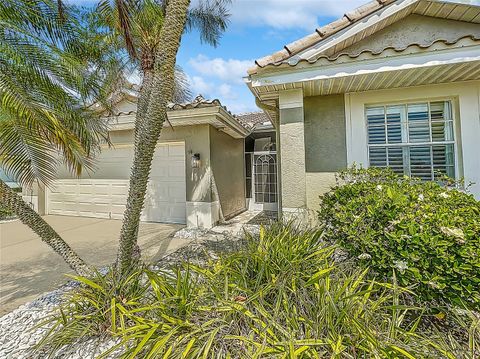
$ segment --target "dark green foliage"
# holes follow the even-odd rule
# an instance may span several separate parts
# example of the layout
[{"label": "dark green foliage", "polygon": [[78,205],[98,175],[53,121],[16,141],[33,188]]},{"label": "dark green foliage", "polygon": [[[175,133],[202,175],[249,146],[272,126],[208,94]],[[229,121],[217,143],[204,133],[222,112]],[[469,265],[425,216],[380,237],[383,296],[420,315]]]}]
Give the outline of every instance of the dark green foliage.
[{"label": "dark green foliage", "polygon": [[0,220],[9,218],[14,216],[14,213],[4,207],[3,208],[0,204]]},{"label": "dark green foliage", "polygon": [[99,274],[90,280],[78,278],[84,285],[71,295],[60,311],[51,318],[55,327],[42,344],[55,350],[62,346],[93,335],[109,334],[119,339],[120,343],[114,348],[122,351],[121,358],[370,358],[474,358],[478,355],[479,320],[474,313],[465,310],[460,317],[453,313],[448,313],[448,317],[462,335],[452,335],[453,331],[441,330],[427,317],[423,317],[424,309],[408,305],[406,298],[407,290],[399,287],[394,279],[387,284],[367,279],[369,270],[359,270],[346,263],[336,266],[333,257],[335,247],[325,245],[320,232],[301,232],[289,226],[276,224],[267,229],[262,228],[258,236],[247,235],[240,248],[200,265],[185,263],[179,267],[167,268],[161,271],[140,270],[131,276],[134,290],[115,290],[130,287],[112,275],[103,276]]},{"label": "dark green foliage", "polygon": [[330,192],[323,196],[319,216],[320,220],[325,223],[325,234],[327,238],[338,243],[352,255],[386,278],[391,278],[395,271],[400,284],[404,286],[413,286],[414,290],[422,299],[461,304],[476,308],[480,308],[480,202],[476,201],[473,196],[466,193],[435,182],[423,182],[419,180],[398,176],[389,170],[353,168],[340,175],[341,182]]},{"label": "dark green foliage", "polygon": [[[15,213],[4,206],[1,205],[1,202],[0,205],[0,220],[8,219],[13,218],[15,217]],[[14,191],[18,193],[22,192],[21,191],[21,188],[14,188]]]}]

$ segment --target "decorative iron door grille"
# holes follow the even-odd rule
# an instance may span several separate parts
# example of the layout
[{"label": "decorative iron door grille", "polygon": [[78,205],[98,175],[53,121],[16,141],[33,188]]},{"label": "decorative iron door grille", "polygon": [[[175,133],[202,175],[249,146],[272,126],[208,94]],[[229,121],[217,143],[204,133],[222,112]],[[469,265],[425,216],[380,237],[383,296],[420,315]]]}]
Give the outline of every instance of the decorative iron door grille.
[{"label": "decorative iron door grille", "polygon": [[277,177],[276,154],[254,154],[254,167],[255,203],[277,203]]}]

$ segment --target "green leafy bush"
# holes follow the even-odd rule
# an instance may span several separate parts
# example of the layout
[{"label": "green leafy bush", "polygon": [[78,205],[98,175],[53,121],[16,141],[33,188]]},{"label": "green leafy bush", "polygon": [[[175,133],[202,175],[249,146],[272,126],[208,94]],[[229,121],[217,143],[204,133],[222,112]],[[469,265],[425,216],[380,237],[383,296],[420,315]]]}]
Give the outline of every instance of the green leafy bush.
[{"label": "green leafy bush", "polygon": [[0,220],[6,219],[14,217],[15,214],[6,208],[4,207],[0,204]]},{"label": "green leafy bush", "polygon": [[330,192],[323,196],[319,216],[320,220],[325,223],[325,234],[327,238],[338,243],[350,253],[385,277],[391,277],[394,270],[401,285],[414,287],[415,292],[425,299],[443,301],[457,304],[462,303],[472,307],[480,308],[480,203],[471,195],[435,182],[423,182],[419,180],[395,175],[391,170],[353,168],[341,174],[339,184]]},{"label": "green leafy bush", "polygon": [[[111,350],[122,349],[122,358],[387,358],[474,358],[478,353],[477,343],[480,339],[479,318],[467,311],[459,324],[460,337],[441,331],[422,316],[423,310],[407,305],[404,296],[408,291],[399,287],[396,282],[382,283],[367,279],[369,271],[352,268],[349,263],[335,264],[333,257],[335,247],[325,245],[319,232],[301,232],[291,227],[276,224],[266,229],[261,229],[258,236],[248,235],[240,248],[200,265],[185,263],[180,267],[166,268],[160,271],[142,270],[118,282],[114,276],[97,274],[93,279],[78,278],[83,284],[50,320],[54,327],[42,344],[56,349],[82,338],[106,333],[118,338],[120,343]],[[129,288],[124,282],[132,281],[135,290],[116,290],[113,288]]]}]

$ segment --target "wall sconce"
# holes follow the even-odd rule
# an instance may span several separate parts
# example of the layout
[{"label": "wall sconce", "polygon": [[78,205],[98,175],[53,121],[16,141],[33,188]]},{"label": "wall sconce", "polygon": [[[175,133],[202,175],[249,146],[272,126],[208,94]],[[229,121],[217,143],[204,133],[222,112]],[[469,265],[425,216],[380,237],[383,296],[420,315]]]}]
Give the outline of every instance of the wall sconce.
[{"label": "wall sconce", "polygon": [[191,167],[194,168],[199,168],[201,164],[200,158],[200,154],[198,153],[196,153],[192,155],[191,160]]}]

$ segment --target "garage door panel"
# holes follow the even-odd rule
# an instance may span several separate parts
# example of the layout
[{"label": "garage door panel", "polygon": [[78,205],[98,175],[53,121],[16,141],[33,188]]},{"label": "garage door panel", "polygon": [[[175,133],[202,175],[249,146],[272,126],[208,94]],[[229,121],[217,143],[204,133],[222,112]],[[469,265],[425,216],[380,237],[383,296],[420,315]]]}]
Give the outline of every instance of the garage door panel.
[{"label": "garage door panel", "polygon": [[177,165],[172,165],[172,166],[168,168],[168,174],[171,179],[183,179],[185,176],[185,169],[183,166],[181,167]]},{"label": "garage door panel", "polygon": [[168,147],[168,156],[171,157],[175,157],[183,159],[185,158],[185,149],[183,144],[169,144]]},{"label": "garage door panel", "polygon": [[113,205],[112,204],[111,209],[112,214],[115,214],[123,216],[124,210],[125,212],[126,206],[124,205]]},{"label": "garage door panel", "polygon": [[[47,206],[49,214],[121,219],[125,210],[129,183],[128,179],[91,179],[66,179],[56,181],[53,187],[48,193],[48,202]],[[151,174],[147,189],[144,209],[141,217],[143,221],[160,222],[185,223],[186,219],[185,149],[184,144],[177,143],[173,144],[161,144],[157,146],[152,166]],[[110,149],[102,153],[98,161],[99,172],[103,177],[108,170],[112,175],[124,171],[126,165],[129,169],[134,148],[121,148],[119,149]]]}]

